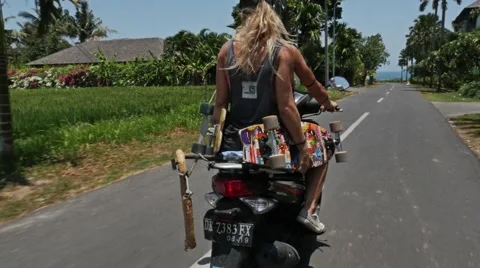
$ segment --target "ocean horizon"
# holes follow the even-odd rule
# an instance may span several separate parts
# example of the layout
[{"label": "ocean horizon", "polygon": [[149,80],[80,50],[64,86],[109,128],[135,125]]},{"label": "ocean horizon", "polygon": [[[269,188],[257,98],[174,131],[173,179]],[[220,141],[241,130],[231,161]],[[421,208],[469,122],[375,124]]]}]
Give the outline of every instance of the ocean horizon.
[{"label": "ocean horizon", "polygon": [[[380,81],[384,80],[388,80],[399,79],[402,77],[402,74],[400,70],[398,71],[378,71],[376,74],[376,80]],[[405,78],[405,73],[404,71],[403,78],[404,80]]]}]

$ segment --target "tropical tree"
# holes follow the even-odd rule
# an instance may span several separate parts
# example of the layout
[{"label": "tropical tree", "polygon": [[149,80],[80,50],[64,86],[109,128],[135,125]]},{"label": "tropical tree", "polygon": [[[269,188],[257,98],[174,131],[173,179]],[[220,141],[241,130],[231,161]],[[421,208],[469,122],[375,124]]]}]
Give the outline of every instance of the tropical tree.
[{"label": "tropical tree", "polygon": [[[442,15],[440,33],[440,40],[441,44],[443,44],[445,40],[445,30],[446,16],[446,12],[448,8],[448,0],[421,0],[420,7],[419,6],[420,11],[424,12],[426,8],[430,2],[431,2],[433,10],[435,11],[435,16],[437,16],[439,7],[441,7],[442,11]],[[456,4],[460,5],[462,4],[462,0],[453,0]]]},{"label": "tropical tree", "polygon": [[368,75],[372,76],[375,71],[382,65],[387,63],[387,60],[390,55],[386,48],[385,44],[384,44],[382,36],[379,34],[374,35],[363,38],[362,43],[360,47],[360,58],[364,65],[364,79]]},{"label": "tropical tree", "polygon": [[[7,59],[9,63],[17,63],[19,55],[18,51],[17,46],[19,39],[19,38],[24,35],[19,31],[14,29],[5,29],[4,32],[6,45],[5,43]],[[6,24],[10,19],[14,19],[16,17],[12,16],[11,16],[4,19],[4,23]]]},{"label": "tropical tree", "polygon": [[[443,46],[445,38],[445,30],[446,16],[446,12],[448,8],[448,0],[442,0],[441,4],[442,12],[442,18],[441,23],[442,21],[440,36],[440,41]],[[453,0],[456,4],[460,5],[462,4],[462,0]]]},{"label": "tropical tree", "polygon": [[69,2],[75,6],[79,3],[79,0],[35,0],[35,6],[39,6],[39,35],[42,35],[46,33],[50,25],[60,18],[64,15],[62,4],[64,2]]},{"label": "tropical tree", "polygon": [[480,30],[467,33],[463,33],[455,40],[447,43],[441,47],[437,54],[438,63],[446,71],[442,73],[442,81],[444,81],[446,86],[453,89],[458,89],[462,84],[474,81],[480,81]]},{"label": "tropical tree", "polygon": [[321,34],[321,30],[319,26],[323,24],[325,15],[321,6],[308,0],[286,0],[286,7],[282,19],[288,32],[296,38],[299,48],[311,41],[315,40],[319,41]]},{"label": "tropical tree", "polygon": [[[331,47],[332,53],[335,49],[336,59],[337,61],[336,66],[339,75],[345,77],[352,84],[356,83],[355,79],[356,71],[360,68],[361,62],[359,51],[360,51],[362,43],[362,34],[355,29],[350,27],[345,23],[337,23],[336,28],[336,39],[334,43]],[[333,34],[331,31],[331,37]]]},{"label": "tropical tree", "polygon": [[[435,44],[438,40],[437,36],[432,31],[433,28],[435,32],[441,27],[438,21],[438,17],[430,13],[425,15],[421,15],[414,20],[414,25],[409,28],[409,33],[407,36],[407,45],[412,47],[412,52],[416,62],[420,62],[424,59],[428,57],[433,50],[431,46],[432,40]],[[433,75],[434,73],[433,66],[427,67],[424,62],[422,69],[422,76],[424,85],[428,73],[430,73],[430,83],[433,84]],[[428,68],[431,71],[427,71]]]},{"label": "tropical tree", "polygon": [[64,26],[60,28],[63,33],[68,36],[72,38],[77,38],[80,43],[82,43],[88,40],[97,39],[107,37],[111,33],[116,33],[117,31],[104,26],[102,20],[96,17],[95,16],[89,6],[88,2],[85,0],[80,0],[76,6],[76,11],[74,16],[71,16],[66,9],[61,17]]},{"label": "tropical tree", "polygon": [[10,97],[8,87],[7,66],[6,45],[5,22],[3,15],[3,3],[0,2],[0,172],[7,170],[13,166],[14,150],[13,130],[11,116]]},{"label": "tropical tree", "polygon": [[54,53],[69,47],[71,46],[64,38],[65,36],[62,30],[57,26],[61,25],[65,25],[64,17],[53,20],[52,25],[48,26],[48,32],[42,35],[39,34],[40,16],[40,11],[37,5],[33,10],[33,12],[22,11],[17,15],[25,20],[23,23],[17,23],[20,28],[20,34],[16,44],[18,52],[23,62],[28,62]]},{"label": "tropical tree", "polygon": [[[408,61],[406,56],[406,52],[405,49],[402,49],[399,56],[398,60],[398,64],[401,68],[401,81],[403,81],[403,76],[404,68],[408,67]],[[407,81],[408,77],[408,73],[406,71],[406,75],[405,78]]]},{"label": "tropical tree", "polygon": [[[11,111],[10,96],[8,84],[7,69],[6,41],[5,30],[5,25],[3,17],[3,6],[5,2],[0,2],[0,116],[0,168],[4,170],[13,167],[14,159],[14,146],[13,129],[11,117]],[[36,6],[39,6],[40,12],[39,30],[38,32],[40,35],[45,33],[48,25],[61,13],[61,9],[60,0],[35,0]],[[76,3],[76,0],[69,0],[73,3]]]},{"label": "tropical tree", "polygon": [[[422,0],[420,5],[419,10],[422,12],[424,12],[430,1],[431,1],[432,5],[432,9],[434,10],[434,16],[437,17],[438,17],[438,11],[440,0],[426,0]],[[433,25],[431,30],[432,32],[432,42],[431,40],[432,51],[436,50],[436,43],[435,39],[437,31],[438,31],[437,27],[434,26]]]},{"label": "tropical tree", "polygon": [[[438,90],[440,90],[441,74],[444,72],[439,72],[443,66],[438,64],[431,58],[427,60],[432,54],[432,53],[438,49],[433,49],[430,43],[440,44],[440,37],[436,34],[441,28],[441,24],[438,19],[438,17],[431,13],[427,14],[421,15],[414,20],[414,24],[409,28],[409,32],[406,36],[406,46],[409,53],[409,60],[413,62],[412,58],[420,65],[415,67],[410,68],[410,72],[414,70],[415,75],[422,78],[424,84],[427,77],[430,77],[430,87],[432,87],[435,80],[435,74],[438,73]],[[449,42],[454,40],[457,38],[457,34],[450,31],[451,30],[445,29],[445,39]],[[442,46],[438,46],[439,49]]]},{"label": "tropical tree", "polygon": [[[448,8],[448,0],[425,0],[421,0],[420,9],[423,12],[430,2],[431,1],[432,5],[432,7],[435,11],[435,15],[437,15],[439,6],[441,5],[442,13],[441,25],[440,32],[440,44],[443,45],[445,41],[445,34],[446,12]],[[441,75],[442,71],[441,66],[438,70],[438,76],[439,78],[437,90],[441,90]],[[463,0],[452,0],[459,5],[461,5],[462,1]],[[432,41],[432,46],[434,51],[436,49],[434,41]],[[434,36],[431,37],[434,38]]]},{"label": "tropical tree", "polygon": [[231,36],[227,34],[218,34],[207,29],[203,29],[197,34],[183,30],[165,40],[164,54],[171,58],[183,70],[179,70],[186,79],[185,83],[190,82],[196,84],[200,82],[205,84],[208,80],[209,76],[214,77],[217,54],[221,47]]}]

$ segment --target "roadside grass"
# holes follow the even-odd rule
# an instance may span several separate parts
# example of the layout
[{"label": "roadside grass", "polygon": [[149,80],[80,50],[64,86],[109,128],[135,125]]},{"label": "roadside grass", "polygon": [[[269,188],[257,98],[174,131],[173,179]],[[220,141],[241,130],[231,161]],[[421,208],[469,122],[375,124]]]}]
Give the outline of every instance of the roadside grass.
[{"label": "roadside grass", "polygon": [[[335,90],[329,89],[331,90],[327,90],[329,97],[332,101],[336,101],[346,97],[351,96],[357,94],[357,92],[355,91],[349,91],[347,90],[343,91]],[[296,90],[298,90],[300,92],[304,92],[304,93],[308,92],[308,89],[304,86],[300,84],[297,84],[296,86]]]},{"label": "roadside grass", "polygon": [[378,82],[370,85],[364,86],[362,88],[372,89],[376,88],[382,84],[387,84],[385,83]]},{"label": "roadside grass", "polygon": [[446,90],[439,92],[436,91],[436,89],[424,87],[419,85],[411,85],[414,87],[419,91],[420,91],[422,95],[430,101],[435,102],[479,102],[480,100],[478,99],[465,97],[461,96],[461,94],[455,91],[450,91]]},{"label": "roadside grass", "polygon": [[[11,91],[16,141],[16,152],[21,164],[16,174],[0,177],[0,222],[17,217],[41,207],[53,204],[90,190],[110,184],[127,176],[168,162],[176,149],[180,148],[188,152],[192,144],[198,136],[198,129],[201,123],[201,116],[198,112],[199,104],[213,93],[213,87],[208,87],[206,95],[204,87],[155,87],[149,88],[132,87],[124,88],[45,89],[28,91]],[[354,94],[353,92],[328,90],[331,100],[337,100]]]},{"label": "roadside grass", "polygon": [[210,98],[214,88],[209,86],[206,92],[204,87],[157,87],[147,88],[131,87],[129,88],[94,88],[72,89],[47,89],[31,91],[12,91],[12,107],[13,112],[16,155],[20,158],[20,163],[27,166],[49,161],[75,161],[77,153],[83,147],[102,142],[121,144],[134,140],[148,141],[152,135],[161,135],[176,127],[182,127],[190,130],[199,126],[198,106],[201,101]]},{"label": "roadside grass", "polygon": [[450,118],[453,122],[455,128],[459,135],[476,154],[480,159],[480,114],[469,114],[451,118]]},{"label": "roadside grass", "polygon": [[129,175],[164,164],[170,160],[175,150],[180,148],[188,152],[192,143],[198,136],[197,131],[178,128],[163,136],[153,137],[147,141],[134,141],[124,144],[98,143],[90,147],[86,147],[78,152],[80,159],[77,164],[73,165],[69,162],[49,163],[36,165],[22,169],[22,174],[29,183],[26,185],[10,183],[0,192],[0,222],[19,216],[44,206],[54,204],[84,192],[110,184]]},{"label": "roadside grass", "polygon": [[344,98],[350,96],[357,94],[357,92],[351,91],[346,91],[332,90],[328,90],[327,92],[331,100],[336,101]]}]

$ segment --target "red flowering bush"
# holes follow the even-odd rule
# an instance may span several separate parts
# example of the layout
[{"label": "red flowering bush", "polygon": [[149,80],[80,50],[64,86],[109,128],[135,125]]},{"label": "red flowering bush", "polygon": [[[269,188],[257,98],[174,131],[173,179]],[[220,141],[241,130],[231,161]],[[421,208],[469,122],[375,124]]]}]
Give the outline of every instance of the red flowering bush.
[{"label": "red flowering bush", "polygon": [[96,86],[97,82],[95,76],[87,69],[75,69],[70,72],[71,73],[61,75],[58,77],[59,85],[66,87],[87,87]]}]

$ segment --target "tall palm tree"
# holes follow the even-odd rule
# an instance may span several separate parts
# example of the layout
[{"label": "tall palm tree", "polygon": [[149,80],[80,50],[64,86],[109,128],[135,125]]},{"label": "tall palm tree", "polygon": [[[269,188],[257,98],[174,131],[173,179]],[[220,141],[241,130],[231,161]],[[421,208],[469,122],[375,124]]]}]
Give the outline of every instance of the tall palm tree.
[{"label": "tall palm tree", "polygon": [[[435,18],[436,17],[438,17],[438,9],[440,1],[441,0],[433,0],[432,3],[432,8],[434,11]],[[436,50],[435,40],[436,32],[436,28],[432,27],[432,42],[431,40],[432,51]],[[419,10],[422,12],[424,12],[429,3],[430,0],[420,0],[422,1],[420,5]]]},{"label": "tall palm tree", "polygon": [[[446,12],[448,8],[448,0],[422,0],[421,1],[419,9],[423,12],[431,1],[433,10],[435,11],[435,15],[438,16],[438,10],[441,4],[442,13],[442,17],[441,22],[442,22],[440,32],[440,41],[442,45],[444,41],[445,28],[446,18]],[[456,4],[460,5],[462,4],[462,0],[453,0]]]},{"label": "tall palm tree", "polygon": [[22,11],[17,15],[25,20],[23,23],[17,23],[20,29],[22,35],[18,36],[17,48],[21,49],[22,59],[28,62],[54,53],[69,47],[71,46],[64,38],[66,35],[63,29],[63,25],[66,25],[65,20],[63,17],[53,19],[51,25],[48,26],[48,31],[43,35],[39,35],[40,27],[39,29],[40,19],[40,11],[37,5],[33,10],[33,12]]},{"label": "tall palm tree", "polygon": [[13,167],[13,163],[14,157],[12,117],[11,115],[10,98],[8,86],[7,67],[6,42],[5,21],[3,17],[3,4],[0,3],[0,172]]},{"label": "tall palm tree", "polygon": [[57,19],[61,18],[63,14],[62,2],[70,2],[76,6],[80,0],[35,0],[35,6],[39,6],[39,34],[42,35],[48,30],[48,26],[52,24],[51,23]]},{"label": "tall palm tree", "polygon": [[[448,8],[448,0],[442,0],[441,4],[442,12],[442,25],[440,35],[440,40],[442,46],[444,42],[445,29],[446,17],[446,12]],[[456,4],[460,5],[462,4],[462,0],[453,0]]]},{"label": "tall palm tree", "polygon": [[88,40],[93,40],[106,37],[111,33],[116,33],[117,31],[102,25],[103,24],[102,20],[94,16],[93,11],[89,7],[89,3],[85,0],[80,0],[76,6],[76,11],[74,16],[70,15],[66,9],[63,14],[61,19],[65,22],[61,30],[65,34],[70,37],[74,38],[78,38],[79,42],[82,43]]},{"label": "tall palm tree", "polygon": [[[420,62],[428,57],[429,54],[433,51],[430,45],[432,40],[434,41],[438,40],[431,30],[437,31],[440,27],[438,21],[438,17],[431,13],[425,15],[421,15],[416,19],[414,21],[414,26],[410,27],[410,31],[407,39],[407,43],[414,48],[414,55],[416,62]],[[425,74],[422,77],[425,85],[426,78]],[[432,74],[433,76],[433,69]]]},{"label": "tall palm tree", "polygon": [[[8,85],[7,68],[6,41],[5,30],[5,23],[3,17],[3,6],[4,2],[0,2],[0,170],[8,170],[9,168],[13,168],[14,160],[14,144],[13,129],[11,111],[10,94]],[[39,14],[40,22],[39,20],[40,29],[39,34],[44,34],[52,20],[61,14],[61,0],[35,0],[36,7],[38,5],[40,10]],[[75,4],[78,0],[68,0]]]},{"label": "tall palm tree", "polygon": [[[446,12],[448,8],[448,0],[432,0],[432,5],[435,11],[435,15],[437,15],[439,6],[441,4],[442,11],[442,15],[440,33],[440,46],[444,44],[445,28],[446,16]],[[430,0],[422,0],[422,1],[420,5],[420,11],[424,11]],[[442,71],[443,70],[439,69],[439,78],[437,90],[441,90],[441,75]],[[452,0],[459,5],[463,4],[462,3],[462,0]]]},{"label": "tall palm tree", "polygon": [[[404,68],[409,65],[407,60],[406,53],[405,49],[402,49],[399,56],[398,63],[398,64],[401,68],[401,82],[403,82],[403,76]],[[406,80],[407,80],[407,75],[405,76]]]},{"label": "tall palm tree", "polygon": [[[336,39],[334,45],[332,46],[336,51],[336,59],[337,57],[336,67],[340,76],[344,76],[346,72],[360,60],[358,51],[361,45],[362,35],[356,29],[348,27],[347,23],[337,23],[336,30]],[[332,36],[333,34],[333,28],[332,30]],[[349,78],[352,79],[352,77]]]}]

